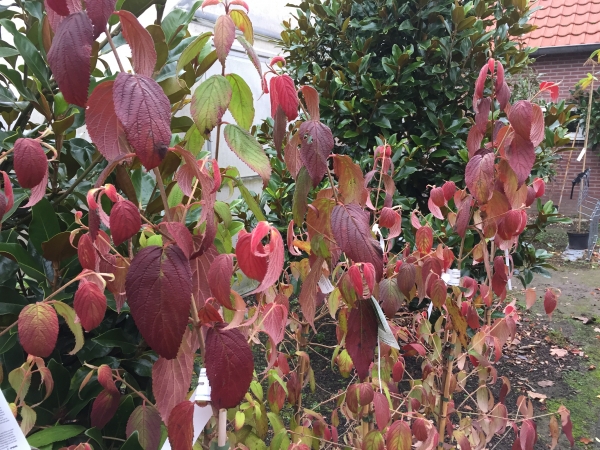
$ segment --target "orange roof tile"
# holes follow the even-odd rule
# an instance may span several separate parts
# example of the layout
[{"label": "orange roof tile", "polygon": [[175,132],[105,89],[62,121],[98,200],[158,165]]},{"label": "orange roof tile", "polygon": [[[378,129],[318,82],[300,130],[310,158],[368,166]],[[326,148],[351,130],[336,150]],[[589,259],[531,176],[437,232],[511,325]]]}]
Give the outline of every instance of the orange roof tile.
[{"label": "orange roof tile", "polygon": [[534,12],[530,23],[539,27],[524,38],[528,46],[541,48],[550,47],[595,44],[600,43],[600,0],[539,0],[532,6],[541,8]]}]

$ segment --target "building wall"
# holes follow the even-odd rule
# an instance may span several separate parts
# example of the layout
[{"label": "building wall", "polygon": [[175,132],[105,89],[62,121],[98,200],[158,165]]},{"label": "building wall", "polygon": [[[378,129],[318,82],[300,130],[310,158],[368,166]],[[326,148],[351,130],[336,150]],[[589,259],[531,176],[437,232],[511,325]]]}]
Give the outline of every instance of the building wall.
[{"label": "building wall", "polygon": [[[570,95],[570,90],[573,90],[576,83],[587,75],[590,70],[590,66],[583,66],[590,54],[590,51],[555,54],[543,54],[541,50],[539,55],[535,56],[536,61],[533,66],[534,70],[539,74],[542,81],[547,81],[560,83],[559,90],[559,99],[567,99]],[[548,99],[550,94],[544,94]]]}]

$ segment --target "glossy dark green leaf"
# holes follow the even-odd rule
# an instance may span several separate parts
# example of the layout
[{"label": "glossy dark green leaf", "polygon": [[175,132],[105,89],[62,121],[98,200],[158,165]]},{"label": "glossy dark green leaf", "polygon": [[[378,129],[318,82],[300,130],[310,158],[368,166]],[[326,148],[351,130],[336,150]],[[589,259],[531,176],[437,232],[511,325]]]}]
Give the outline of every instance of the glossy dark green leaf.
[{"label": "glossy dark green leaf", "polygon": [[51,239],[61,231],[56,213],[50,201],[43,197],[32,209],[32,213],[33,217],[30,224],[29,231],[30,238],[38,254],[43,254],[42,243]]}]

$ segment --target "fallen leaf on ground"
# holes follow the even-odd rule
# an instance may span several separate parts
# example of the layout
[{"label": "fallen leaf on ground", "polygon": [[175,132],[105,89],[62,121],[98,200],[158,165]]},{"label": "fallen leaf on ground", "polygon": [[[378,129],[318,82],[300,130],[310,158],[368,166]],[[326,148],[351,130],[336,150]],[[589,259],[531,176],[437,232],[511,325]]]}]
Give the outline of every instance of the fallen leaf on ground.
[{"label": "fallen leaf on ground", "polygon": [[585,437],[581,437],[579,441],[586,445],[587,445],[593,442],[593,440]]},{"label": "fallen leaf on ground", "polygon": [[547,398],[547,395],[531,391],[527,391],[529,397],[533,399],[537,399],[541,402],[543,403]]},{"label": "fallen leaf on ground", "polygon": [[594,330],[594,332],[600,333],[600,328],[599,327],[595,327]]},{"label": "fallen leaf on ground", "polygon": [[595,370],[596,368],[596,366],[594,365],[590,365],[588,368],[588,370]]},{"label": "fallen leaf on ground", "polygon": [[554,382],[549,380],[542,380],[544,381],[539,381],[537,384],[542,387],[549,387],[554,385]]},{"label": "fallen leaf on ground", "polygon": [[582,316],[573,316],[572,318],[580,321],[584,324],[589,324],[595,322],[595,318],[590,318]]},{"label": "fallen leaf on ground", "polygon": [[559,348],[551,348],[550,353],[552,355],[556,356],[557,358],[561,358],[565,357],[568,353],[568,350]]}]

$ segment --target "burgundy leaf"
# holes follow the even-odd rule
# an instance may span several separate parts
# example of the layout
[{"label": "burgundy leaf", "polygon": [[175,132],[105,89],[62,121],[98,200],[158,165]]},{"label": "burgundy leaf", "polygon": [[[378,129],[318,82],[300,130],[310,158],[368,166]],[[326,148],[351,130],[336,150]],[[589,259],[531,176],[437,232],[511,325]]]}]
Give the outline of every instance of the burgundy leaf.
[{"label": "burgundy leaf", "polygon": [[42,181],[31,189],[31,194],[27,203],[22,207],[27,208],[31,207],[36,204],[44,197],[48,183],[48,170],[46,170],[43,177]]},{"label": "burgundy leaf", "polygon": [[107,304],[106,297],[101,289],[96,284],[85,279],[81,279],[77,290],[74,297],[73,307],[84,329],[89,332],[100,325],[105,315]]},{"label": "burgundy leaf", "polygon": [[528,138],[524,138],[517,134],[515,134],[509,144],[505,146],[506,157],[510,166],[516,174],[519,186],[528,178],[535,162],[535,149],[533,143]]},{"label": "burgundy leaf", "polygon": [[416,270],[414,265],[410,263],[404,262],[400,267],[397,277],[397,283],[400,290],[404,295],[407,299],[410,298],[410,291],[414,288],[416,281]]},{"label": "burgundy leaf", "polygon": [[[267,258],[267,269],[265,275],[260,284],[252,293],[262,292],[269,288],[277,281],[283,270],[284,260],[284,252],[283,239],[279,231],[274,227],[268,225],[267,222],[259,222],[258,226],[251,232],[251,245],[250,249],[255,257]],[[260,241],[269,234],[269,243],[263,246]]]},{"label": "burgundy leaf", "polygon": [[357,371],[359,378],[363,379],[368,376],[370,365],[373,361],[375,349],[377,342],[377,319],[372,305],[370,300],[359,300],[350,312],[348,320],[348,332],[346,338],[346,347]]},{"label": "burgundy leaf", "polygon": [[216,409],[235,407],[241,402],[247,392],[253,377],[254,365],[252,352],[244,335],[237,329],[224,330],[225,324],[219,324],[208,330],[206,338],[206,353],[205,362],[207,374],[211,388],[211,402]]},{"label": "burgundy leaf", "polygon": [[114,205],[111,211],[110,218],[110,228],[113,241],[116,247],[118,246],[135,235],[141,227],[141,218],[137,207],[130,200],[120,199]]},{"label": "burgundy leaf", "polygon": [[[288,120],[291,121],[295,120],[298,116],[299,100],[294,82],[289,75],[284,74],[271,78],[270,83],[270,91],[271,113],[272,118],[275,119],[278,107],[280,106],[283,110]],[[318,120],[311,117],[311,122],[319,123]]]},{"label": "burgundy leaf", "polygon": [[208,280],[209,286],[214,298],[223,306],[229,309],[235,309],[232,304],[230,298],[231,282],[231,278],[233,275],[233,255],[229,254],[220,254],[212,263],[208,273]]},{"label": "burgundy leaf", "polygon": [[138,439],[142,448],[146,450],[157,450],[160,443],[161,435],[161,416],[155,408],[144,403],[136,408],[131,415],[128,420],[126,428],[126,436],[128,437],[136,431],[138,432]]},{"label": "burgundy leaf", "polygon": [[262,325],[263,329],[271,338],[275,344],[277,344],[282,341],[285,335],[285,329],[287,322],[288,308],[283,304],[274,302],[266,305],[262,312]]},{"label": "burgundy leaf", "polygon": [[46,0],[47,4],[47,6],[51,8],[53,11],[62,16],[68,16],[70,13],[66,0]]},{"label": "burgundy leaf", "polygon": [[333,209],[331,217],[331,225],[333,234],[337,243],[345,254],[355,262],[360,262],[371,263],[375,269],[377,282],[381,279],[383,272],[383,252],[377,240],[373,238],[369,225],[369,214],[358,205],[354,204],[348,205],[336,205]]},{"label": "burgundy leaf", "polygon": [[81,107],[85,107],[87,101],[91,70],[91,52],[93,39],[93,25],[85,11],[80,11],[65,18],[58,27],[47,56],[50,67],[58,85],[66,101]]},{"label": "burgundy leaf", "polygon": [[332,133],[329,127],[318,121],[314,120],[302,122],[298,133],[301,141],[300,156],[301,161],[307,169],[315,186],[320,182],[327,171],[328,164],[327,159],[334,146],[334,141]]},{"label": "burgundy leaf", "polygon": [[149,345],[160,355],[168,359],[176,358],[188,321],[192,291],[192,275],[189,262],[179,247],[173,245],[163,249],[156,246],[150,246],[140,250],[131,263],[126,279],[126,291],[131,313],[140,332]]},{"label": "burgundy leaf", "polygon": [[467,143],[466,141],[469,157],[473,157],[473,156],[480,148],[484,135],[477,126],[473,126],[469,132],[467,138]]},{"label": "burgundy leaf", "polygon": [[557,411],[561,417],[561,422],[562,430],[565,435],[569,441],[572,448],[574,445],[574,440],[572,432],[573,426],[570,417],[570,411],[562,404]]},{"label": "burgundy leaf", "polygon": [[200,256],[194,259],[190,262],[192,267],[193,275],[193,293],[198,309],[203,306],[205,301],[212,296],[209,286],[208,279],[208,275],[210,267],[215,258],[219,254],[215,247],[213,245]]},{"label": "burgundy leaf", "polygon": [[170,414],[173,408],[179,403],[185,400],[190,388],[192,378],[195,353],[198,346],[197,340],[191,330],[187,330],[179,350],[176,358],[170,360],[160,357],[152,367],[152,391],[156,400],[156,407],[165,423],[168,423]]},{"label": "burgundy leaf", "polygon": [[106,28],[108,20],[114,11],[116,3],[116,0],[86,0],[86,11],[94,27],[94,40],[104,32]]},{"label": "burgundy leaf", "polygon": [[558,296],[553,288],[548,288],[545,293],[544,298],[544,308],[547,315],[551,318],[553,312],[557,306],[557,302]]},{"label": "burgundy leaf", "polygon": [[113,97],[113,89],[114,81],[106,81],[99,84],[94,90],[88,99],[86,115],[86,124],[88,132],[93,143],[97,146],[98,150],[107,160],[111,161],[122,155],[130,153],[126,136],[125,131],[115,112]]},{"label": "burgundy leaf", "polygon": [[165,156],[171,139],[170,123],[171,119],[171,113],[170,102],[160,86],[151,78],[140,75],[134,75],[120,72],[115,81],[113,91],[113,98],[116,114],[123,125],[128,140],[146,169],[150,170],[158,166]]},{"label": "burgundy leaf", "polygon": [[48,161],[45,153],[39,141],[27,138],[20,138],[15,142],[13,150],[14,162],[14,168],[19,184],[24,188],[30,189],[40,184],[47,173],[48,169]]},{"label": "burgundy leaf", "polygon": [[398,360],[394,365],[392,371],[392,377],[394,382],[396,383],[400,382],[403,378],[404,373],[405,369],[405,362],[403,357],[399,356]]},{"label": "burgundy leaf", "polygon": [[194,430],[193,422],[194,408],[194,404],[190,401],[184,401],[175,406],[169,418],[167,426],[169,442],[173,450],[192,450]]},{"label": "burgundy leaf", "polygon": [[3,180],[4,184],[4,192],[0,197],[2,201],[3,206],[0,206],[0,224],[4,216],[14,205],[14,196],[12,187],[10,179],[8,175],[5,171],[0,171],[2,175]]},{"label": "burgundy leaf", "polygon": [[474,155],[469,161],[465,170],[465,181],[470,192],[480,203],[486,203],[492,196],[494,184],[494,153],[491,152],[484,155],[478,154]]},{"label": "burgundy leaf", "polygon": [[388,400],[386,396],[380,392],[375,392],[373,401],[374,405],[377,428],[382,431],[386,428],[391,416],[390,412],[390,408]]},{"label": "burgundy leaf", "polygon": [[510,123],[516,134],[521,136],[522,138],[529,139],[530,137],[533,113],[533,104],[527,100],[521,100],[514,103],[511,107],[508,116]]},{"label": "burgundy leaf", "polygon": [[323,258],[318,257],[312,265],[310,272],[302,284],[299,298],[299,302],[304,319],[314,328],[314,322],[316,310],[317,296],[319,290],[318,283],[322,275]]},{"label": "burgundy leaf", "polygon": [[194,251],[193,241],[193,237],[191,233],[187,227],[183,224],[179,222],[165,222],[160,224],[165,226],[169,235],[173,238],[175,242],[181,249],[187,258],[190,258]]},{"label": "burgundy leaf", "polygon": [[404,297],[398,286],[397,282],[392,278],[383,278],[379,284],[379,298],[382,302],[381,306],[386,316],[392,318],[402,305]]},{"label": "burgundy leaf", "polygon": [[19,340],[24,351],[28,354],[44,358],[49,356],[54,349],[57,340],[59,327],[58,324],[58,317],[55,310],[49,304],[37,302],[26,306],[21,310],[18,319],[18,326]]},{"label": "burgundy leaf", "polygon": [[117,392],[111,392],[107,390],[103,390],[95,399],[92,406],[91,417],[91,422],[92,426],[101,429],[108,423],[115,414],[119,406],[120,400],[120,394]]},{"label": "burgundy leaf", "polygon": [[[48,21],[52,30],[54,33],[57,31],[58,27],[64,18],[65,16],[61,15],[54,10],[49,4],[48,0],[44,0],[44,3]],[[58,0],[61,1],[63,0]]]},{"label": "burgundy leaf", "polygon": [[463,200],[458,207],[458,212],[456,217],[455,228],[456,231],[459,236],[464,237],[471,217],[472,195],[467,195]]},{"label": "burgundy leaf", "polygon": [[143,75],[147,77],[151,77],[156,66],[157,56],[153,40],[149,32],[142,26],[137,18],[130,12],[125,10],[121,10],[117,12],[119,16],[122,27],[123,36],[129,45],[132,53],[133,67],[136,74]]},{"label": "burgundy leaf", "polygon": [[235,23],[229,15],[220,15],[216,20],[214,32],[214,43],[218,58],[222,65],[225,65],[225,61],[235,39]]}]

